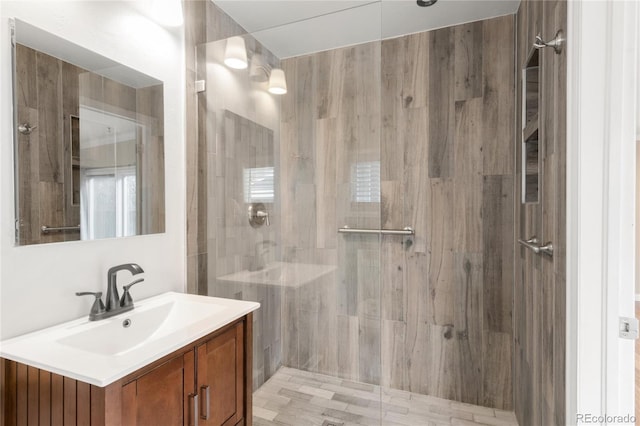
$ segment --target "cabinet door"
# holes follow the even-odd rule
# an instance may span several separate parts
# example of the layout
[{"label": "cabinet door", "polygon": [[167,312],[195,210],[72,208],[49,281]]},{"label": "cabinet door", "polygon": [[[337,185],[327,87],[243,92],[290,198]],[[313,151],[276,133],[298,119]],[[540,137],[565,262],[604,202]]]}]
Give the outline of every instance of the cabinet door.
[{"label": "cabinet door", "polygon": [[200,406],[200,426],[204,425],[209,426],[234,425],[243,419],[244,397],[243,331],[243,323],[241,322],[234,327],[222,334],[215,337],[197,348],[197,382]]},{"label": "cabinet door", "polygon": [[154,425],[179,426],[195,424],[193,417],[192,398],[194,383],[194,350],[184,355],[180,355],[145,374],[122,387],[122,425],[147,426]]}]

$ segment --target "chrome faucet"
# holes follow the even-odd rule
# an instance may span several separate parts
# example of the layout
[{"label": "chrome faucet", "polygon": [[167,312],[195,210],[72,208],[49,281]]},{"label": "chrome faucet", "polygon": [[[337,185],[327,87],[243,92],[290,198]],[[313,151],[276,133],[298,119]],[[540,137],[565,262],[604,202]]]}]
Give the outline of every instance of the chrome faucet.
[{"label": "chrome faucet", "polygon": [[109,269],[107,274],[108,278],[108,283],[106,301],[106,310],[107,312],[120,307],[120,299],[116,283],[117,275],[117,271],[126,270],[130,271],[132,275],[136,275],[145,271],[140,266],[134,263],[129,263],[112,267]]},{"label": "chrome faucet", "polygon": [[96,298],[90,312],[89,319],[91,321],[103,319],[134,309],[133,300],[129,292],[132,286],[143,281],[144,278],[138,279],[123,287],[124,292],[121,299],[117,288],[117,272],[123,270],[129,270],[133,276],[144,272],[140,266],[134,263],[129,263],[112,267],[108,271],[108,281],[106,302],[106,306],[101,301],[102,292],[76,292],[77,296],[91,295]]},{"label": "chrome faucet", "polygon": [[274,247],[276,246],[276,243],[270,240],[265,240],[259,242],[255,244],[255,251],[254,260],[251,271],[258,271],[264,269],[266,266],[265,258],[264,257],[269,246]]}]

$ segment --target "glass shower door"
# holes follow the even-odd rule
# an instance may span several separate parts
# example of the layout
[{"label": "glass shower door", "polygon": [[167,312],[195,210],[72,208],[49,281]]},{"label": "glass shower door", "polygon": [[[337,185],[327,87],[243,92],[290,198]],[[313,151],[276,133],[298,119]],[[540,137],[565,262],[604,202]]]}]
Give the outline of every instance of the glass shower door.
[{"label": "glass shower door", "polygon": [[[250,68],[238,69],[225,64],[228,46],[240,43],[249,59],[255,62],[259,56],[263,69],[276,68],[280,61],[249,35],[245,34],[239,26],[230,24],[231,37],[212,41],[197,47],[198,73],[197,78],[206,89],[198,95],[199,140],[206,155],[207,192],[206,197],[207,251],[207,295],[254,301],[261,303],[260,309],[254,313],[253,376],[254,389],[258,388],[273,375],[282,364],[281,331],[281,302],[282,294],[280,260],[280,176],[278,153],[280,120],[280,99],[266,91],[265,80],[251,73]],[[256,221],[249,221],[259,211],[265,216]],[[220,9],[213,9],[219,18],[224,18]]]},{"label": "glass shower door", "polygon": [[[256,33],[257,38],[269,39],[285,32],[294,36],[281,65],[287,78],[288,92],[281,100],[280,152],[281,224],[282,263],[287,271],[283,276],[282,321],[283,367],[280,378],[269,387],[292,400],[283,411],[299,417],[301,424],[345,423],[380,424],[382,401],[380,397],[381,363],[380,236],[376,234],[337,232],[342,228],[377,230],[381,228],[380,99],[380,10],[378,4],[371,4],[346,13],[369,14],[372,18],[369,32],[348,46],[302,53],[301,44],[294,41],[317,37],[316,29],[326,27],[333,17],[327,15]],[[306,395],[312,398],[305,403]]]},{"label": "glass shower door", "polygon": [[[292,424],[322,425],[324,421],[343,423],[359,419],[366,424],[381,424],[381,321],[380,234],[338,233],[343,228],[381,230],[382,193],[380,151],[381,77],[380,4],[373,4],[357,8],[374,17],[369,31],[357,45],[303,53],[296,42],[310,36],[328,17],[322,16],[246,33],[214,5],[209,14],[225,22],[226,36],[197,47],[198,79],[204,81],[206,91],[198,95],[199,137],[207,152],[208,295],[258,301],[262,306],[254,315],[253,361],[254,415],[257,421],[283,421]],[[269,91],[270,81],[279,68],[285,74],[287,94],[275,95]],[[246,59],[240,50],[240,62],[246,61],[246,68],[232,68],[224,61],[243,45]],[[286,32],[289,42],[273,42]],[[254,220],[259,210],[266,220]]]},{"label": "glass shower door", "polygon": [[[372,42],[283,60],[283,68],[290,81],[290,91],[282,100],[281,148],[282,228],[283,261],[291,266],[295,277],[286,288],[283,301],[283,341],[285,364],[300,370],[313,372],[363,384],[358,386],[374,393],[370,397],[376,400],[380,378],[380,235],[363,233],[343,234],[337,231],[344,226],[354,229],[380,229],[380,128],[379,111],[380,42]],[[342,385],[324,384],[320,386],[340,395]]]}]

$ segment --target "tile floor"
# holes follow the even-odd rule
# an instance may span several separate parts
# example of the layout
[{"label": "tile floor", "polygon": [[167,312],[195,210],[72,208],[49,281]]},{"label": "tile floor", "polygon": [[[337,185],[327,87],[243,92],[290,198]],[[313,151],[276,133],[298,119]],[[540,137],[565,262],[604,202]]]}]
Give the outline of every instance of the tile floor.
[{"label": "tile floor", "polygon": [[380,426],[380,416],[384,426],[472,426],[484,425],[505,426],[518,426],[514,413],[490,408],[477,406],[393,389],[382,388],[382,404],[380,404],[380,387],[294,369],[283,367],[261,387],[254,394],[254,426],[294,426],[336,426],[373,425]]}]

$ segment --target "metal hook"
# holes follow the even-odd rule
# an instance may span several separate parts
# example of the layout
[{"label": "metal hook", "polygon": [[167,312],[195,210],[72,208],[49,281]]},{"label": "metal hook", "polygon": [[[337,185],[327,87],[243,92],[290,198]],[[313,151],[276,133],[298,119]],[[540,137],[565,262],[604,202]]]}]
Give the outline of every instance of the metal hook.
[{"label": "metal hook", "polygon": [[565,39],[564,39],[562,30],[558,30],[556,34],[554,39],[546,42],[541,38],[540,34],[537,35],[535,43],[532,45],[536,48],[539,49],[547,47],[552,47],[557,55],[562,52]]},{"label": "metal hook", "polygon": [[32,133],[37,127],[38,126],[31,126],[29,122],[21,124],[18,126],[18,130],[21,134],[25,135],[28,135]]}]

